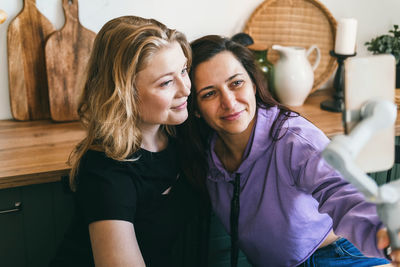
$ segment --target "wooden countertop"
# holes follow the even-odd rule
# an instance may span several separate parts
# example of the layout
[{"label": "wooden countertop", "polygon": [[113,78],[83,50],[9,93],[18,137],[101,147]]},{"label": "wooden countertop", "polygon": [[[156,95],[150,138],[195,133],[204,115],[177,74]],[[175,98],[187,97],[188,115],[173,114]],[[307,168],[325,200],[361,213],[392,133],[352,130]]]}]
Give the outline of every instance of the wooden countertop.
[{"label": "wooden countertop", "polygon": [[85,133],[78,122],[62,123],[54,123],[50,121],[39,121],[21,122],[10,120],[0,121],[0,189],[42,183],[51,182],[60,180],[61,176],[68,173],[69,168],[66,162],[70,153],[75,145],[83,138]]},{"label": "wooden countertop", "polygon": [[[75,145],[84,137],[85,133],[78,122],[60,123],[54,123],[50,121],[41,121],[21,122],[10,120],[0,121],[0,189],[41,183],[58,181],[62,175],[66,175],[69,171],[69,167],[66,163],[69,155]],[[309,96],[304,105],[293,109],[308,119],[323,131],[329,137],[343,133],[343,129],[341,121],[341,113],[334,113],[326,111],[320,109],[320,102],[331,97],[331,93],[326,90],[320,90]],[[399,111],[396,123],[396,135],[400,135],[400,115]]]}]

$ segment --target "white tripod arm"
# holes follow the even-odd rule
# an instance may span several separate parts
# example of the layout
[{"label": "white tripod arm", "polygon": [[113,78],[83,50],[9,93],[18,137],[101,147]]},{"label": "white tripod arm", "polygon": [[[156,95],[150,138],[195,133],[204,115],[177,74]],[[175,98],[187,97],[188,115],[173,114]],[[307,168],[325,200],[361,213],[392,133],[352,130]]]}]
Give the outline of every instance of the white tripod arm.
[{"label": "white tripod arm", "polygon": [[382,221],[388,228],[391,244],[393,248],[400,248],[400,240],[397,235],[400,230],[400,180],[389,183],[379,187],[374,180],[364,173],[354,162],[357,155],[375,133],[384,128],[392,126],[395,122],[397,114],[396,106],[392,102],[380,100],[382,101],[371,101],[366,103],[361,110],[361,121],[354,128],[349,135],[342,135],[334,137],[322,153],[323,158],[333,167],[338,170],[341,174],[361,192],[364,194],[368,201],[373,202],[377,204],[378,213]]},{"label": "white tripod arm", "polygon": [[323,158],[333,167],[339,171],[350,182],[355,185],[358,190],[363,193],[370,201],[379,203],[378,187],[375,181],[365,174],[354,162],[354,160],[360,151],[367,143],[374,134],[380,130],[394,125],[397,114],[396,107],[392,102],[380,100],[367,102],[362,108],[360,112],[360,115],[362,119],[351,132],[349,135],[341,135],[334,137],[322,153]]}]

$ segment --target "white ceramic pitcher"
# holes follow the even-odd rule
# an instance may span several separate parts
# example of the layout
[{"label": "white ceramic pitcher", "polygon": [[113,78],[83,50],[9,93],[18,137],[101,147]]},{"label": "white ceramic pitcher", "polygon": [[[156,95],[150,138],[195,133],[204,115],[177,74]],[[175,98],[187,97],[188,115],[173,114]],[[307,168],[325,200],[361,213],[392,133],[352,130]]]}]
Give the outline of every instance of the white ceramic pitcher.
[{"label": "white ceramic pitcher", "polygon": [[[307,50],[301,47],[287,47],[273,44],[272,49],[279,51],[280,55],[280,58],[274,66],[274,89],[277,97],[282,104],[290,106],[301,106],[304,102],[312,88],[314,80],[314,71],[318,66],[321,57],[319,48],[315,45],[313,45]],[[317,56],[313,65],[310,64],[308,57],[315,48]]]}]

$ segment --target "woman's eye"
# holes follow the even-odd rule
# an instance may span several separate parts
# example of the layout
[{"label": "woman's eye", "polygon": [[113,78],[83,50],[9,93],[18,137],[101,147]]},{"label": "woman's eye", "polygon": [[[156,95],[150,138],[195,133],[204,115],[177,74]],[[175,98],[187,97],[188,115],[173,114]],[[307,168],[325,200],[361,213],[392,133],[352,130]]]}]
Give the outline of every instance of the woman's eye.
[{"label": "woman's eye", "polygon": [[201,98],[204,99],[208,98],[214,95],[216,93],[213,91],[209,91],[211,92],[208,92],[202,95]]},{"label": "woman's eye", "polygon": [[181,74],[183,75],[186,75],[188,70],[186,66],[183,70],[182,68]]},{"label": "woman's eye", "polygon": [[174,81],[172,80],[167,80],[169,81],[162,82],[160,85],[160,87],[165,87],[172,83]]},{"label": "woman's eye", "polygon": [[233,81],[232,84],[232,85],[236,87],[237,86],[239,86],[245,81],[241,80],[235,80],[237,81]]}]

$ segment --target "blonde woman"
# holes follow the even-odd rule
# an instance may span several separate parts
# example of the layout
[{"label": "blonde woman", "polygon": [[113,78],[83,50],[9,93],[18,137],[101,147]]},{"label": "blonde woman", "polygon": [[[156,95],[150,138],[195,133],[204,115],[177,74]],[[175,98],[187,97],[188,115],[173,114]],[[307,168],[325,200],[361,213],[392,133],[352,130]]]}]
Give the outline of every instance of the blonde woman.
[{"label": "blonde woman", "polygon": [[188,75],[187,70],[191,62],[191,50],[185,36],[179,32],[168,28],[156,20],[129,16],[114,19],[105,24],[97,35],[89,62],[79,109],[80,118],[87,131],[87,137],[79,143],[71,155],[72,169],[70,175],[70,184],[75,192],[76,204],[76,215],[52,266],[172,266],[171,249],[179,231],[183,227],[192,204],[193,195],[190,186],[179,176],[173,126],[184,122],[188,116],[186,106],[191,84]]}]

